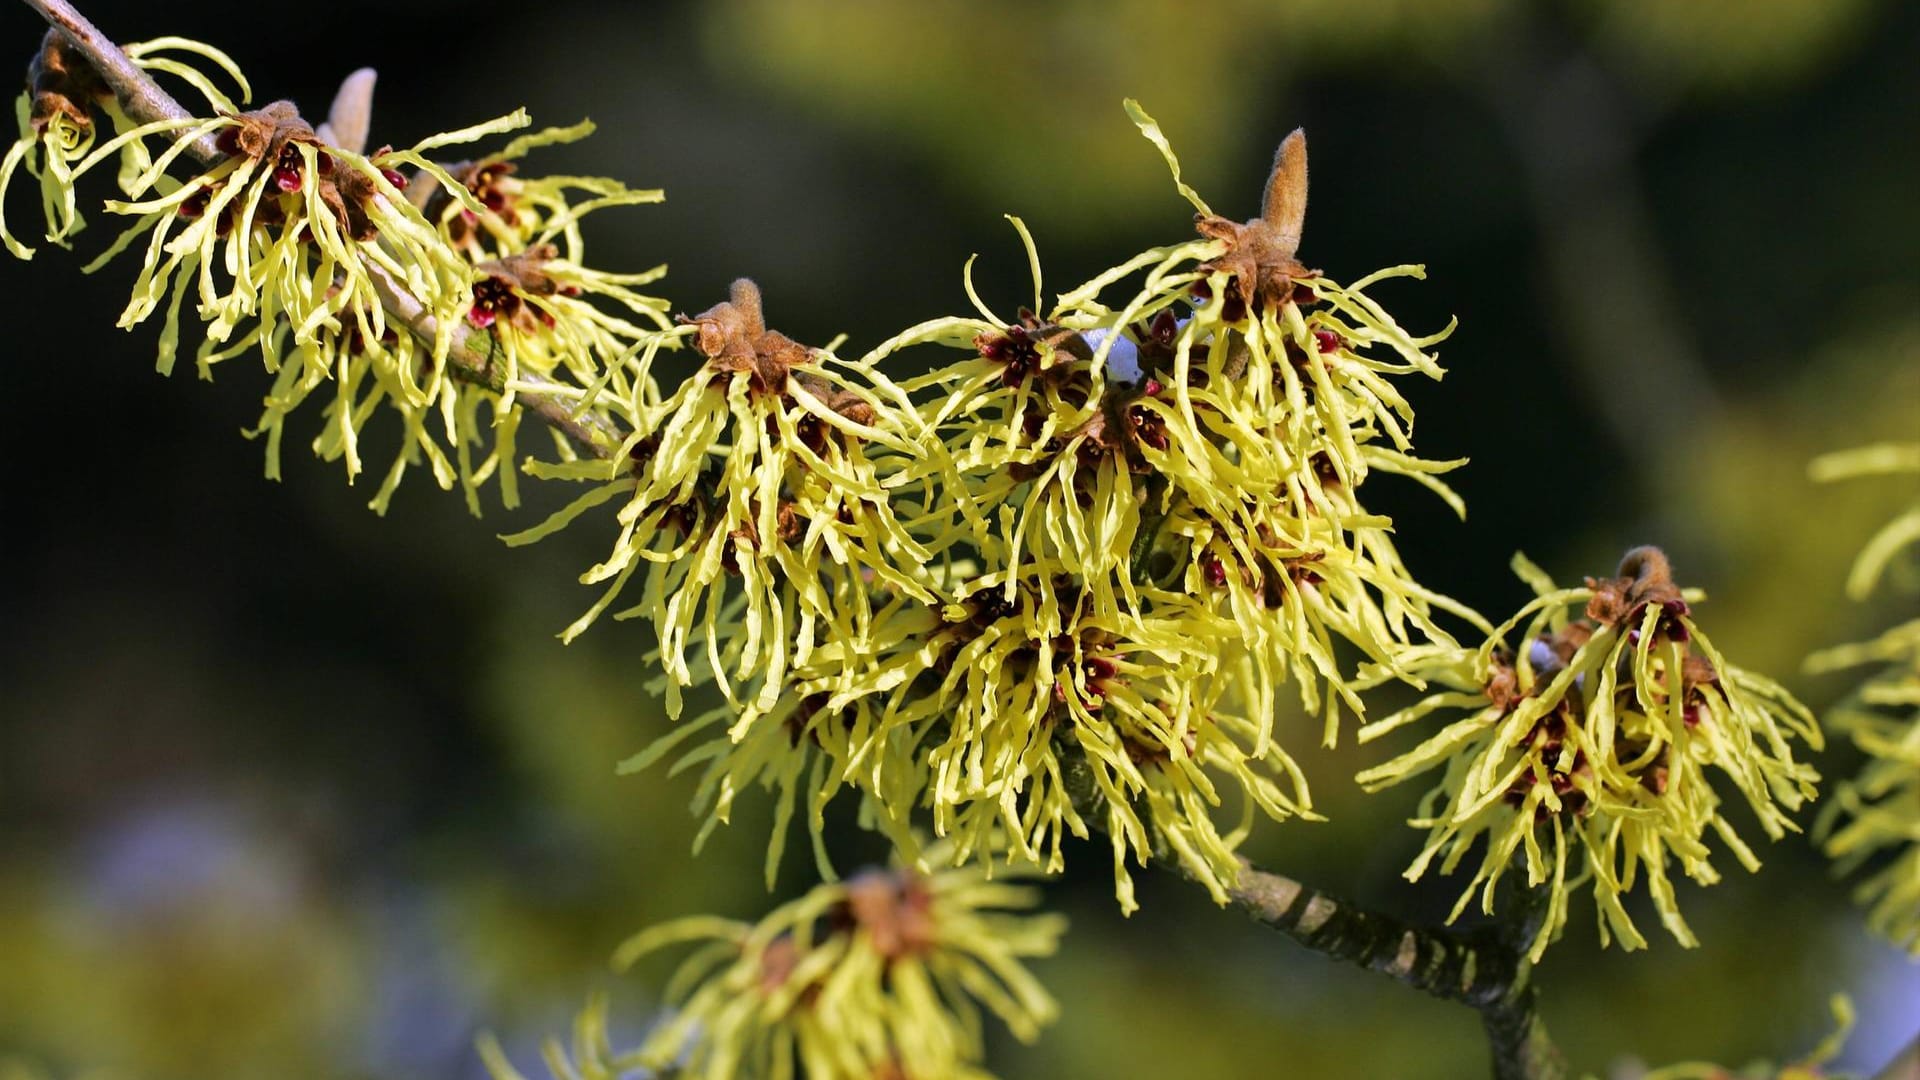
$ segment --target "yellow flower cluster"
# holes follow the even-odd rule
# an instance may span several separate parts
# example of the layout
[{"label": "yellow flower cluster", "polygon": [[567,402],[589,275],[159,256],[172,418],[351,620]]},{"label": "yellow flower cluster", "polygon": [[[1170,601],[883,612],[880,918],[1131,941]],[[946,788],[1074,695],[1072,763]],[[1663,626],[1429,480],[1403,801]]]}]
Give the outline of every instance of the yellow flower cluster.
[{"label": "yellow flower cluster", "polygon": [[[621,968],[664,948],[699,943],[673,976],[665,995],[670,1010],[636,1051],[616,1055],[608,1045],[597,1006],[582,1019],[572,1059],[555,1043],[546,1054],[556,1080],[620,1075],[637,1068],[668,1071],[687,1080],[727,1080],[739,1076],[825,1080],[989,1080],[982,1068],[985,1012],[1027,1042],[1057,1015],[1057,1006],[1026,968],[1026,959],[1053,954],[1066,925],[1059,916],[1027,914],[1039,897],[1033,888],[988,880],[978,867],[924,873],[904,867],[889,871],[869,870],[842,882],[821,885],[754,923],[698,916],[663,924],[633,937],[618,950],[615,961]],[[496,1080],[521,1080],[496,1043],[483,1042],[483,1051]]]},{"label": "yellow flower cluster", "polygon": [[[1819,822],[1825,850],[1843,872],[1853,872],[1878,854],[1892,856],[1857,885],[1856,899],[1870,907],[1869,925],[1915,957],[1920,957],[1920,617],[1889,628],[1873,641],[1830,648],[1809,659],[1809,669],[1818,672],[1873,666],[1878,668],[1834,715],[1834,722],[1870,759],[1859,774],[1839,787]],[[1896,557],[1920,542],[1920,499],[1913,506],[1882,528],[1865,546],[1850,572],[1846,591],[1858,601],[1867,598]],[[1920,474],[1920,444],[1883,444],[1823,456],[1813,463],[1814,478],[1825,481],[1876,475]]]},{"label": "yellow flower cluster", "polygon": [[[682,322],[705,366],[634,426],[612,463],[580,460],[530,465],[536,476],[566,477],[593,487],[543,524],[507,539],[536,541],[602,503],[618,502],[619,537],[587,583],[607,583],[604,597],[565,636],[597,619],[644,565],[642,600],[616,614],[654,623],[671,711],[685,689],[712,680],[726,703],[674,736],[709,738],[679,759],[706,764],[696,805],[725,821],[736,792],[756,782],[779,792],[783,826],[806,791],[817,860],[823,804],[845,786],[858,790],[865,820],[908,845],[910,812],[928,808],[952,855],[1060,867],[1067,834],[1086,836],[1095,806],[1113,846],[1122,907],[1135,906],[1127,865],[1159,852],[1176,858],[1223,903],[1255,817],[1311,816],[1302,774],[1273,729],[1289,681],[1330,744],[1343,714],[1362,708],[1337,652],[1347,646],[1393,670],[1411,644],[1454,642],[1434,620],[1478,617],[1414,582],[1390,541],[1390,520],[1366,510],[1357,496],[1373,471],[1405,474],[1458,501],[1435,476],[1460,462],[1425,462],[1411,455],[1412,411],[1392,380],[1410,374],[1438,378],[1435,341],[1404,332],[1366,292],[1377,281],[1420,271],[1396,268],[1344,287],[1277,254],[1266,217],[1240,227],[1204,217],[1202,238],[1143,253],[1059,297],[1048,312],[937,319],[911,328],[851,362],[768,329],[758,290],[742,281],[726,303]],[[1292,139],[1270,194],[1268,216],[1303,210],[1303,141]],[[894,383],[880,371],[903,354],[954,349],[965,355]],[[1041,308],[1040,259],[1019,220]],[[1068,783],[1071,762],[1085,761],[1087,791]],[[1132,107],[1148,137],[1164,147],[1157,125]],[[643,768],[670,748],[658,747],[628,763]]]},{"label": "yellow flower cluster", "polygon": [[1618,576],[1565,590],[1522,556],[1514,568],[1538,595],[1474,649],[1436,647],[1411,651],[1402,659],[1407,670],[1446,689],[1361,729],[1363,743],[1447,709],[1465,713],[1410,751],[1358,775],[1359,783],[1373,791],[1444,767],[1442,779],[1425,797],[1413,825],[1430,830],[1427,843],[1405,875],[1416,880],[1434,865],[1451,874],[1485,837],[1479,866],[1452,913],[1457,918],[1477,892],[1491,913],[1497,885],[1518,865],[1526,888],[1545,890],[1545,914],[1529,952],[1536,961],[1565,925],[1571,892],[1590,883],[1598,906],[1600,936],[1634,950],[1647,944],[1621,902],[1643,877],[1663,925],[1683,945],[1697,944],[1673,896],[1670,863],[1702,885],[1718,881],[1708,840],[1715,836],[1751,871],[1759,861],[1723,814],[1715,773],[1740,794],[1770,839],[1798,829],[1788,814],[1815,797],[1816,770],[1793,758],[1793,740],[1821,749],[1822,735],[1810,712],[1775,682],[1726,662],[1692,619],[1700,594],[1675,587],[1665,556],[1654,548],[1636,548],[1623,559]]},{"label": "yellow flower cluster", "polygon": [[[628,360],[662,342],[666,304],[631,291],[661,274],[611,275],[583,267],[578,219],[591,210],[658,199],[610,181],[552,180],[502,185],[497,177],[530,148],[585,135],[586,125],[525,136],[477,167],[448,169],[429,160],[429,152],[526,126],[525,112],[422,140],[408,149],[372,151],[307,122],[289,101],[245,112],[177,53],[205,58],[250,92],[231,60],[210,46],[169,37],[127,49],[136,65],[183,79],[203,96],[211,112],[133,123],[84,60],[56,32],[49,35],[18,108],[22,134],[0,162],[0,196],[20,166],[41,175],[49,238],[64,245],[80,225],[75,187],[111,160],[120,164],[108,210],[135,220],[87,269],[92,272],[135,244],[145,249],[122,328],[161,318],[158,369],[168,373],[176,360],[187,301],[203,326],[196,360],[204,377],[220,362],[257,349],[273,381],[256,431],[265,435],[268,476],[277,478],[286,417],[328,385],[316,454],[343,462],[351,479],[362,471],[359,435],[373,416],[388,409],[400,415],[401,445],[372,502],[383,511],[408,467],[424,463],[443,489],[459,484],[477,514],[480,486],[497,474],[507,506],[515,504],[515,395],[529,376],[597,418],[652,404],[652,389],[633,386]],[[33,254],[0,224],[0,236],[20,258]],[[96,139],[96,112],[111,122],[116,134]],[[450,363],[456,349],[481,363]]]},{"label": "yellow flower cluster", "polygon": [[[86,221],[79,211],[75,182],[82,162],[92,168],[97,139],[96,112],[107,117],[116,132],[134,127],[102,80],[58,31],[49,30],[28,71],[28,91],[15,102],[20,135],[0,160],[0,201],[20,168],[39,178],[48,240],[65,247]],[[207,45],[174,36],[127,45],[123,51],[141,70],[178,76],[202,96],[210,108],[233,113],[237,106],[207,75],[172,54],[183,53],[207,60],[238,84],[243,101],[251,93],[244,76],[226,53]],[[129,141],[119,148],[120,179],[124,185],[151,166],[152,161],[143,142]],[[17,259],[32,259],[34,251],[11,234],[0,214],[0,240]]]},{"label": "yellow flower cluster", "polygon": [[[1007,321],[989,312],[921,324],[851,362],[771,329],[757,287],[742,279],[726,301],[674,325],[664,303],[634,292],[662,272],[613,275],[584,266],[579,221],[592,210],[659,199],[610,180],[522,175],[529,151],[585,136],[590,125],[532,133],[466,163],[441,164],[432,152],[526,125],[521,113],[397,149],[364,150],[365,115],[311,127],[288,101],[243,112],[176,53],[232,64],[208,47],[167,40],[139,51],[143,62],[189,81],[213,112],[132,125],[51,37],[10,161],[49,176],[51,234],[72,232],[74,183],[117,155],[121,195],[108,209],[137,219],[102,260],[144,239],[145,257],[122,326],[161,316],[161,369],[171,366],[187,301],[204,325],[200,370],[256,349],[274,379],[258,429],[274,476],[288,415],[329,386],[316,452],[361,472],[360,434],[376,412],[398,412],[403,441],[372,502],[382,510],[410,466],[424,464],[443,487],[461,486],[477,513],[480,485],[494,479],[513,506],[521,393],[570,410],[576,438],[525,471],[587,487],[549,520],[506,539],[530,543],[609,503],[617,531],[608,556],[582,576],[603,595],[563,636],[571,639],[605,612],[652,622],[670,712],[689,688],[711,683],[722,703],[632,768],[681,746],[708,771],[695,801],[715,823],[755,783],[779,792],[783,825],[805,795],[817,861],[829,872],[819,832],[824,804],[844,787],[858,791],[864,819],[912,852],[911,814],[927,809],[954,856],[1060,868],[1064,838],[1098,825],[1112,836],[1121,904],[1134,906],[1128,863],[1170,853],[1224,902],[1251,821],[1312,814],[1304,779],[1273,728],[1289,680],[1329,741],[1360,702],[1339,649],[1394,670],[1410,645],[1453,645],[1435,615],[1475,616],[1416,584],[1358,491],[1373,470],[1407,474],[1460,504],[1435,476],[1458,464],[1411,455],[1412,412],[1393,380],[1441,374],[1426,338],[1404,332],[1366,291],[1404,266],[1343,287],[1296,261],[1306,199],[1304,137],[1285,143],[1259,217],[1242,224],[1216,216],[1186,184],[1157,124],[1128,103],[1200,214],[1197,239],[1142,253],[1044,305],[1033,242],[1034,307]],[[898,384],[879,369],[900,354],[947,346],[965,356]],[[657,352],[685,344],[705,359],[693,376],[664,392],[653,375]],[[92,117],[97,106],[119,131],[102,142],[32,117]]]},{"label": "yellow flower cluster", "polygon": [[[145,251],[121,327],[160,318],[159,369],[172,368],[191,299],[199,371],[256,350],[273,380],[258,427],[274,477],[289,415],[317,395],[326,421],[312,448],[358,475],[363,431],[376,415],[397,414],[402,440],[371,505],[382,511],[411,466],[464,493],[475,514],[489,480],[514,507],[519,474],[581,485],[571,503],[505,541],[531,544],[595,512],[611,519],[608,555],[581,576],[601,595],[561,636],[569,641],[605,614],[649,622],[669,713],[697,693],[698,714],[621,767],[697,769],[702,842],[752,786],[772,792],[777,806],[766,869],[771,888],[794,817],[804,818],[824,884],[756,924],[693,918],[639,935],[621,957],[702,941],[667,993],[679,1011],[632,1054],[613,1055],[596,1007],[549,1060],[556,1077],[600,1078],[639,1066],[693,1078],[806,1075],[864,1080],[980,1076],[981,1005],[1027,1039],[1055,1010],[1021,962],[1054,949],[1059,920],[1010,913],[1034,898],[991,874],[1060,871],[1066,837],[1108,834],[1122,910],[1137,907],[1129,866],[1168,859],[1226,904],[1254,823],[1316,816],[1279,720],[1291,692],[1329,747],[1370,688],[1397,681],[1436,693],[1359,731],[1366,742],[1447,709],[1463,713],[1415,748],[1358,777],[1371,790],[1442,769],[1415,822],[1430,834],[1408,877],[1482,859],[1454,914],[1516,870],[1546,897],[1532,960],[1563,930],[1571,891],[1592,884],[1602,939],[1645,945],[1622,900],[1642,880],[1670,933],[1692,945],[1669,874],[1712,883],[1711,836],[1751,870],[1758,860],[1724,817],[1717,783],[1738,792],[1769,837],[1783,836],[1818,779],[1791,744],[1821,745],[1814,719],[1783,688],[1720,657],[1656,548],[1631,551],[1615,577],[1564,590],[1516,558],[1538,597],[1499,627],[1415,580],[1363,487],[1376,472],[1410,478],[1465,514],[1442,476],[1465,462],[1417,457],[1403,380],[1441,378],[1436,334],[1409,333],[1372,296],[1378,284],[1425,273],[1402,265],[1342,284],[1299,261],[1308,187],[1304,134],[1283,141],[1256,218],[1222,218],[1186,182],[1165,135],[1133,101],[1126,107],[1196,211],[1197,238],[1148,250],[1047,301],[1034,239],[1014,217],[1033,274],[1033,304],[1004,319],[963,279],[975,313],[922,322],[852,360],[773,330],[752,280],[693,317],[638,292],[665,272],[610,273],[587,266],[580,221],[594,211],[662,198],[608,179],[522,174],[531,151],[589,135],[590,123],[530,133],[465,163],[434,161],[435,152],[527,127],[523,111],[396,149],[364,146],[372,76],[350,80],[327,123],[313,127],[285,100],[245,112],[183,55],[246,81],[217,49],[172,38],[127,49],[136,66],[185,81],[209,113],[134,121],[57,32],[46,39],[18,108],[21,136],[0,160],[0,197],[21,168],[39,178],[48,239],[64,245],[82,225],[75,187],[116,162],[114,213],[135,219],[89,270],[139,243]],[[1894,664],[1863,691],[1854,737],[1877,760],[1845,794],[1828,850],[1849,862],[1898,846],[1901,860],[1862,887],[1883,930],[1920,951],[1920,726],[1920,622],[1817,659],[1817,665]],[[823,834],[826,807],[845,790],[896,849],[902,868],[836,881]],[[1920,530],[1918,509],[1875,538],[1854,575],[1857,592]],[[556,426],[551,457],[519,462],[518,431],[529,400]],[[1828,473],[1920,469],[1920,447],[1836,458]],[[676,386],[656,379],[657,355],[688,346],[700,359]],[[1447,629],[1464,623],[1484,638],[1469,648]],[[0,217],[0,242],[31,257]],[[495,1074],[517,1076],[492,1046]]]},{"label": "yellow flower cluster", "polygon": [[[1304,139],[1289,138],[1270,182],[1264,218],[1227,224],[1178,179],[1179,166],[1151,117],[1129,102],[1136,124],[1165,154],[1180,189],[1199,210],[1202,239],[1148,251],[1043,305],[1038,259],[1024,225],[1015,221],[1033,264],[1035,307],[1005,321],[974,298],[980,317],[934,320],[881,345],[865,363],[928,344],[969,354],[904,385],[938,447],[923,456],[943,469],[940,512],[923,525],[929,548],[962,551],[943,614],[943,651],[920,654],[943,681],[918,707],[939,712],[930,796],[937,828],[954,830],[964,852],[991,827],[1024,859],[1058,866],[1060,832],[1084,830],[1061,773],[1060,747],[1073,746],[1088,764],[1113,843],[1121,905],[1134,906],[1126,861],[1169,853],[1222,902],[1237,873],[1236,850],[1254,819],[1311,814],[1306,782],[1273,730],[1289,679],[1332,743],[1342,711],[1362,708],[1335,655],[1342,642],[1385,664],[1416,641],[1453,641],[1433,620],[1438,611],[1474,616],[1413,582],[1389,540],[1390,521],[1363,508],[1356,493],[1373,469],[1410,474],[1448,494],[1433,475],[1460,463],[1425,463],[1410,455],[1411,410],[1391,378],[1441,373],[1428,348],[1446,333],[1420,339],[1402,330],[1365,292],[1377,280],[1421,273],[1404,266],[1344,287],[1292,260],[1304,207]],[[1227,829],[1213,817],[1222,803],[1239,805]]]}]

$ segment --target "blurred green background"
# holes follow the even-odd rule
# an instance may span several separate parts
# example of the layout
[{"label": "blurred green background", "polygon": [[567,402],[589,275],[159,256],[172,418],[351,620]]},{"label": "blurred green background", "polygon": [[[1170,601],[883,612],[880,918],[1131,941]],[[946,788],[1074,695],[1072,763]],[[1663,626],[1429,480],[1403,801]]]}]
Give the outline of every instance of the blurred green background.
[{"label": "blurred green background", "polygon": [[[349,67],[380,68],[374,140],[401,143],[527,104],[539,122],[599,121],[600,135],[530,163],[667,188],[668,203],[594,221],[589,247],[609,270],[668,263],[676,310],[702,310],[740,273],[762,282],[773,324],[810,343],[844,332],[861,348],[912,322],[965,308],[958,268],[971,251],[990,304],[1010,310],[1031,288],[1004,211],[1026,218],[1056,291],[1144,247],[1188,236],[1190,212],[1119,107],[1132,94],[1157,116],[1215,209],[1250,216],[1274,144],[1296,124],[1312,133],[1314,188],[1303,256],[1339,278],[1418,260],[1432,277],[1381,292],[1403,324],[1423,330],[1459,315],[1443,385],[1412,387],[1427,456],[1469,456],[1466,524],[1411,487],[1373,486],[1418,577],[1491,612],[1524,598],[1505,563],[1521,547],[1562,578],[1606,571],[1628,545],[1657,541],[1712,599],[1700,614],[1723,651],[1825,704],[1847,683],[1796,676],[1805,652],[1885,625],[1912,596],[1857,608],[1839,597],[1845,561],[1913,485],[1811,486],[1804,464],[1816,452],[1920,431],[1920,5],[1870,0],[1433,0],[1039,3],[1010,0],[493,4],[340,0],[323,5],[106,0],[81,5],[113,37],[191,36],[231,50],[264,100],[287,95],[318,114]],[[332,469],[297,459],[274,485],[237,431],[252,421],[264,383],[235,361],[213,386],[151,373],[153,330],[114,331],[130,265],[82,278],[76,257],[47,248],[33,264],[0,263],[8,408],[0,455],[12,463],[0,540],[0,1049],[53,1071],[168,1080],[479,1077],[473,1035],[494,1029],[524,1067],[597,986],[611,989],[621,1034],[644,1031],[661,967],[615,979],[605,958],[626,932],[683,912],[755,915],[809,884],[798,859],[772,898],[758,881],[768,813],[755,801],[694,860],[688,779],[616,778],[611,766],[664,728],[637,626],[604,625],[566,649],[551,638],[590,598],[571,578],[599,554],[592,529],[512,552],[493,540],[541,510],[474,520],[417,478],[381,521]],[[1050,898],[1075,921],[1063,955],[1039,965],[1066,1013],[1038,1046],[996,1045],[990,1064],[1006,1077],[1472,1077],[1485,1069],[1474,1017],[1302,951],[1177,883],[1146,880],[1141,914],[1118,917],[1103,854],[1087,847]],[[1769,848],[1764,872],[1681,897],[1706,947],[1600,952],[1586,907],[1539,972],[1549,1021],[1576,1065],[1798,1054],[1826,1029],[1829,992],[1853,993],[1863,1018],[1845,1061],[1874,1066],[1920,1027],[1920,970],[1874,940],[1805,842]],[[1328,823],[1267,828],[1256,857],[1413,918],[1444,911],[1452,884],[1403,885],[1413,789],[1364,798],[1347,778],[1388,749],[1314,749],[1313,723],[1292,724]],[[0,34],[24,63],[41,29],[25,7],[1,6]],[[1856,764],[1844,748],[1822,759],[1832,777]],[[855,860],[875,845],[849,832],[839,850]],[[19,223],[35,210],[24,187],[8,205]]]}]

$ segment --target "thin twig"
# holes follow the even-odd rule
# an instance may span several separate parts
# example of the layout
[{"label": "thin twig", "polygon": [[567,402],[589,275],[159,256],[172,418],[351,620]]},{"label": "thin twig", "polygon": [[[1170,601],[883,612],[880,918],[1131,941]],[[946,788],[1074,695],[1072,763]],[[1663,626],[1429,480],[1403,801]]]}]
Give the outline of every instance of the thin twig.
[{"label": "thin twig", "polygon": [[[516,401],[598,457],[608,457],[622,444],[626,433],[602,424],[593,414],[576,415],[564,398],[542,388],[551,381],[528,371],[516,376]],[[418,299],[392,279],[385,269],[369,262],[365,264],[387,314],[407,327],[423,342],[432,346],[438,329],[437,321]],[[455,325],[448,357],[451,376],[464,381],[487,386],[497,392],[504,391],[504,373],[487,356],[474,348],[465,324]]]},{"label": "thin twig", "polygon": [[[89,61],[95,70],[114,92],[127,115],[141,122],[188,118],[190,114],[83,15],[65,0],[25,0],[26,4],[64,34]],[[209,134],[194,142],[193,153],[204,160],[215,160],[218,155],[213,136]]]},{"label": "thin twig", "polygon": [[[192,115],[66,0],[23,0],[70,40],[114,91],[124,112],[136,122],[182,119]],[[524,372],[516,378],[516,400],[597,457],[611,457],[625,440],[627,434],[591,416],[578,415],[550,379]],[[367,262],[366,268],[378,287],[385,312],[431,347],[439,328],[422,303],[395,282],[379,267]],[[501,376],[486,352],[474,347],[468,328],[462,323],[452,328],[446,361],[452,378],[502,391]],[[221,156],[210,134],[196,141],[190,149],[203,162],[217,161]]]},{"label": "thin twig", "polygon": [[[1227,891],[1232,904],[1256,920],[1320,954],[1383,974],[1405,985],[1441,999],[1468,1005],[1480,1014],[1492,1048],[1494,1080],[1563,1080],[1566,1067],[1536,1008],[1529,966],[1516,942],[1530,936],[1529,922],[1537,915],[1529,904],[1516,913],[1516,924],[1497,930],[1461,931],[1446,927],[1422,927],[1334,896],[1282,874],[1262,868],[1242,856],[1237,883]],[[1062,757],[1064,785],[1079,814],[1097,829],[1105,825],[1098,792],[1084,752],[1063,738],[1055,742]],[[1191,879],[1193,875],[1167,853],[1155,851],[1153,863]]]}]

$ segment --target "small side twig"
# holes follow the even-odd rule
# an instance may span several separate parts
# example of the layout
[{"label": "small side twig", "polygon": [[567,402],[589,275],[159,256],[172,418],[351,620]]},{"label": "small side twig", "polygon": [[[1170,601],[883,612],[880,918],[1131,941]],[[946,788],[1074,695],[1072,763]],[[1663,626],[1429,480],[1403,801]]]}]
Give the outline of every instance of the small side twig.
[{"label": "small side twig", "polygon": [[[600,457],[610,457],[627,435],[587,414],[576,416],[565,398],[548,389],[552,381],[531,372],[522,372],[516,379],[516,400],[576,443]],[[378,266],[370,263],[365,265],[381,297],[382,306],[389,316],[404,325],[421,341],[431,346],[438,330],[437,322],[422,303]],[[473,347],[465,324],[455,326],[448,355],[449,375],[458,380],[487,386],[496,391],[503,391],[502,374],[486,355]]]},{"label": "small side twig", "polygon": [[[23,0],[72,42],[113,90],[123,111],[138,123],[190,117],[189,113],[67,0]],[[528,372],[516,379],[516,400],[598,458],[612,457],[627,435],[590,417],[578,416],[550,381]],[[378,266],[366,265],[380,292],[383,308],[394,321],[407,327],[420,341],[432,346],[439,327],[420,301],[388,277]],[[472,345],[466,325],[453,326],[447,361],[450,377],[500,390],[499,377],[486,354]],[[196,141],[190,149],[201,161],[212,162],[221,157],[211,135]]]},{"label": "small side twig", "polygon": [[[1479,1013],[1492,1047],[1494,1080],[1563,1080],[1566,1065],[1538,1013],[1528,965],[1518,943],[1531,937],[1532,928],[1524,924],[1538,916],[1531,904],[1517,912],[1515,924],[1495,930],[1459,931],[1451,928],[1417,926],[1383,912],[1373,911],[1242,859],[1238,881],[1228,892],[1232,904],[1250,916],[1321,955],[1380,973],[1431,996],[1468,1005]],[[1096,787],[1083,753],[1061,740],[1065,785],[1080,815],[1097,828],[1105,824]],[[1160,868],[1191,877],[1174,858],[1156,850],[1153,861]]]}]

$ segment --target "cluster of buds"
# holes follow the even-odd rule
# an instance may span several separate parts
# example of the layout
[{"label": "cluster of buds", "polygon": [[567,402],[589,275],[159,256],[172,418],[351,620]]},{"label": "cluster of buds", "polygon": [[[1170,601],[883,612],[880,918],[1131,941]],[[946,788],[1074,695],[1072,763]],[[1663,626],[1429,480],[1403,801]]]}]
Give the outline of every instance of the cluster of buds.
[{"label": "cluster of buds", "polygon": [[1448,709],[1465,712],[1415,748],[1358,776],[1371,791],[1445,768],[1412,824],[1429,830],[1428,841],[1405,875],[1417,880],[1433,865],[1450,874],[1477,848],[1482,861],[1452,914],[1457,918],[1476,894],[1491,913],[1497,885],[1519,867],[1527,887],[1546,891],[1545,914],[1529,952],[1536,961],[1566,924],[1569,894],[1590,882],[1597,903],[1601,938],[1634,949],[1646,943],[1621,901],[1642,878],[1665,927],[1684,945],[1696,942],[1674,899],[1670,865],[1703,885],[1718,881],[1708,841],[1716,836],[1749,871],[1759,860],[1726,818],[1714,778],[1732,784],[1770,839],[1798,829],[1789,815],[1815,796],[1816,771],[1793,757],[1794,740],[1819,750],[1823,737],[1812,715],[1778,684],[1726,662],[1692,619],[1700,595],[1675,586],[1665,554],[1643,546],[1627,553],[1615,578],[1587,579],[1585,588],[1563,589],[1521,556],[1514,569],[1538,595],[1475,649],[1431,647],[1402,656],[1401,668],[1446,688],[1361,730],[1364,743]]}]

